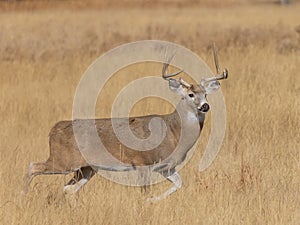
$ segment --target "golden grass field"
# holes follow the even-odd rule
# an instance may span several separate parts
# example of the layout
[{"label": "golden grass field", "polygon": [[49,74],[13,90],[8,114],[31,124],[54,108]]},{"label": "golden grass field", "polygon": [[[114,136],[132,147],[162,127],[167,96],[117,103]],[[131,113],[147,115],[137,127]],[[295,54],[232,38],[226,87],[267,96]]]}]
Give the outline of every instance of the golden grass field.
[{"label": "golden grass field", "polygon": [[[98,224],[214,224],[287,224],[296,225],[300,223],[300,155],[299,151],[300,133],[300,3],[295,0],[288,6],[281,6],[270,1],[205,1],[169,2],[165,0],[140,3],[129,1],[105,3],[75,1],[53,2],[49,1],[15,2],[0,2],[0,115],[1,119],[0,142],[1,157],[0,224]],[[226,135],[220,152],[210,168],[200,174],[198,166],[209,136],[210,122],[209,114],[195,153],[190,161],[180,172],[184,184],[180,190],[158,203],[146,203],[146,198],[163,192],[172,185],[167,181],[150,187],[148,193],[143,193],[140,188],[119,185],[96,175],[76,196],[65,196],[61,190],[72,175],[39,176],[34,179],[26,196],[21,195],[24,177],[30,161],[45,161],[49,155],[48,134],[51,128],[57,121],[71,119],[73,98],[77,84],[86,69],[97,57],[119,44],[146,39],[158,39],[179,43],[201,56],[213,70],[213,60],[210,45],[214,40],[219,48],[220,65],[229,69],[229,78],[221,84],[227,107],[227,126]],[[96,113],[98,117],[109,117],[111,100],[108,96],[113,95],[137,75],[132,69],[132,77],[125,76],[110,81],[103,96],[99,97]],[[138,103],[131,113],[139,115],[168,112],[169,104],[152,100]]]}]

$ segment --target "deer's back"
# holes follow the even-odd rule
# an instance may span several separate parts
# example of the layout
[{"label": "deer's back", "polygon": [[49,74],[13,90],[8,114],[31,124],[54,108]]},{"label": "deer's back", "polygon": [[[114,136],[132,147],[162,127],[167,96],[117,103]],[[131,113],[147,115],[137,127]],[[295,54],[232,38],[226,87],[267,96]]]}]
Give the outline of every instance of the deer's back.
[{"label": "deer's back", "polygon": [[[157,147],[152,150],[144,151],[139,151],[135,149],[132,149],[122,144],[116,135],[112,126],[111,119],[99,119],[93,120],[83,119],[71,121],[62,121],[57,123],[51,130],[49,135],[50,137],[50,147],[52,152],[57,152],[64,157],[69,157],[77,159],[78,162],[85,163],[86,162],[80,151],[76,141],[73,128],[75,127],[79,128],[79,136],[80,132],[87,137],[93,136],[88,132],[92,132],[91,125],[95,125],[97,132],[97,138],[99,138],[106,149],[114,158],[124,163],[136,166],[149,165],[162,161],[168,157],[175,149],[178,143],[180,135],[180,124],[176,119],[176,115],[172,117],[171,115],[166,115],[161,117],[167,126],[166,135],[162,142]],[[152,118],[157,117],[157,115],[151,115],[147,116],[130,118],[117,118],[121,124],[129,123],[130,129],[135,136],[140,139],[144,139],[150,136],[149,123]],[[104,151],[98,146],[92,146],[93,150],[97,155]],[[86,148],[84,145],[79,148]],[[94,143],[92,139],[90,143]]]}]

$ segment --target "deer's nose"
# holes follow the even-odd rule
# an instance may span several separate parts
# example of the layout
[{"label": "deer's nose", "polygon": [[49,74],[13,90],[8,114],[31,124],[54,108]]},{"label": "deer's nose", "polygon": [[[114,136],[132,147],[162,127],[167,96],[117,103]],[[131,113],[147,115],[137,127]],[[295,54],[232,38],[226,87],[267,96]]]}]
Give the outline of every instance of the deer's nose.
[{"label": "deer's nose", "polygon": [[208,104],[206,103],[205,103],[198,109],[202,112],[208,112],[210,108]]}]

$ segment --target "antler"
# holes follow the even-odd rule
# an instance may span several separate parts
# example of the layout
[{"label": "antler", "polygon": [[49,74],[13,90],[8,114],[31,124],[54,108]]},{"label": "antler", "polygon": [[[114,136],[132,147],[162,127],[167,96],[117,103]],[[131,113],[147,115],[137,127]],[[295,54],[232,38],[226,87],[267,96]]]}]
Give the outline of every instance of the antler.
[{"label": "antler", "polygon": [[178,71],[171,74],[167,74],[167,71],[168,67],[175,56],[176,52],[175,52],[167,59],[168,48],[167,47],[165,54],[165,61],[163,65],[162,73],[162,77],[165,79],[167,79],[171,77],[175,76],[183,72],[183,70]]},{"label": "antler", "polygon": [[220,69],[219,65],[218,60],[217,52],[215,43],[213,43],[213,52],[214,60],[216,68],[217,75],[218,74],[220,74]]},{"label": "antler", "polygon": [[213,51],[214,59],[217,75],[215,77],[204,79],[204,82],[207,82],[217,80],[227,79],[228,77],[228,70],[226,69],[225,68],[222,74],[221,74],[218,60],[217,51],[215,44],[214,42],[213,44]]},{"label": "antler", "polygon": [[[167,57],[168,49],[167,47],[165,54],[165,62],[163,64],[162,72],[162,76],[165,80],[169,80],[169,78],[174,76],[178,75],[184,71],[183,69],[180,70],[176,72],[169,74],[167,74],[167,70],[169,66],[171,61],[172,61],[175,56],[176,52],[174,52],[168,59]],[[191,88],[191,85],[185,81],[180,77],[178,81],[184,86],[188,88]]]}]

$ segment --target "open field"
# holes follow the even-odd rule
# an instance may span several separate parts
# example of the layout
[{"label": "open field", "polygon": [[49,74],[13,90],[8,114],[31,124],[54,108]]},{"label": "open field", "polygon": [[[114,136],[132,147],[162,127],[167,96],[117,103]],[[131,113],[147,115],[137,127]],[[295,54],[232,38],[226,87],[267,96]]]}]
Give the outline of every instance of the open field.
[{"label": "open field", "polygon": [[[0,190],[0,224],[146,224],[300,224],[300,154],[299,150],[300,136],[300,10],[299,1],[294,1],[292,5],[284,7],[265,1],[245,1],[224,0],[221,5],[216,1],[190,1],[186,5],[177,0],[175,5],[166,1],[149,3],[146,8],[129,0],[119,4],[99,4],[95,1],[80,4],[75,1],[69,6],[64,2],[57,5],[49,1],[25,2],[23,8],[16,3],[0,2],[0,116],[2,120],[0,134],[1,185]],[[65,196],[62,192],[63,185],[70,179],[71,175],[38,176],[32,181],[28,195],[21,197],[20,192],[23,186],[23,179],[30,161],[42,161],[48,158],[48,132],[57,121],[71,119],[73,98],[76,87],[86,68],[100,55],[119,44],[146,39],[157,39],[170,41],[183,45],[196,53],[213,68],[213,62],[210,45],[214,40],[219,48],[219,58],[221,66],[230,69],[229,79],[221,84],[227,107],[227,131],[221,150],[211,167],[202,173],[197,170],[209,136],[210,118],[209,114],[195,153],[190,161],[180,172],[184,187],[164,200],[154,204],[145,202],[146,197],[160,194],[172,185],[167,181],[150,187],[149,193],[142,193],[140,188],[119,185],[96,175],[76,196]],[[135,77],[142,76],[146,69],[141,68],[135,73],[132,69],[130,75],[108,82],[106,93],[99,97],[96,113],[97,117],[106,117],[110,115],[111,96]],[[152,113],[167,113],[171,109],[167,103],[165,107],[156,99],[139,102],[132,111],[132,115],[144,115]]]}]

